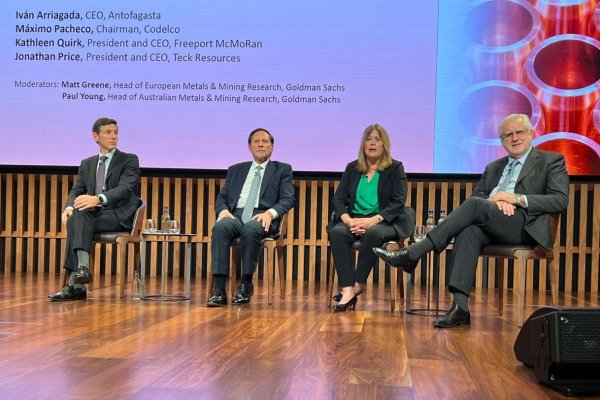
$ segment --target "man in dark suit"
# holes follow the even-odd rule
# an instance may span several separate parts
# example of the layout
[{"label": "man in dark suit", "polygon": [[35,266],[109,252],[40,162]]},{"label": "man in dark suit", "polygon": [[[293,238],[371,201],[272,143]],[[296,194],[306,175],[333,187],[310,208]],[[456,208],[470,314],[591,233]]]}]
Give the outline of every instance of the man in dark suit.
[{"label": "man in dark suit", "polygon": [[77,179],[70,192],[62,217],[62,222],[67,225],[67,243],[64,269],[70,274],[68,284],[59,292],[48,296],[51,301],[81,300],[86,298],[85,284],[92,280],[89,270],[89,255],[92,245],[94,232],[119,231],[131,230],[134,215],[139,205],[138,186],[140,173],[138,156],[117,150],[118,132],[117,121],[109,118],[100,118],[93,123],[92,133],[93,138],[99,147],[99,154],[83,160],[80,165]]},{"label": "man in dark suit", "polygon": [[241,242],[240,247],[242,267],[242,276],[240,284],[232,300],[232,305],[248,304],[253,293],[252,276],[256,269],[261,248],[261,240],[268,235],[276,235],[279,231],[281,219],[294,205],[295,195],[291,165],[270,160],[274,145],[274,138],[267,130],[259,128],[252,131],[248,138],[248,146],[254,160],[237,164],[228,168],[225,184],[218,195],[216,201],[217,222],[213,228],[211,239],[212,271],[216,283],[207,304],[208,307],[220,307],[227,304],[227,295],[225,289],[226,280],[229,272],[230,245],[235,238],[240,237]]},{"label": "man in dark suit", "polygon": [[475,272],[480,251],[483,246],[493,243],[502,244],[539,244],[548,249],[553,248],[549,224],[549,214],[563,212],[568,204],[569,179],[562,154],[538,150],[532,147],[532,127],[528,117],[523,114],[512,114],[503,119],[499,125],[499,132],[502,143],[509,155],[487,165],[473,195],[452,212],[441,224],[429,232],[425,240],[395,252],[374,248],[379,257],[387,262],[408,272],[412,272],[423,255],[432,250],[440,252],[455,238],[449,287],[453,295],[453,303],[447,314],[433,322],[434,327],[445,328],[471,323],[468,307],[468,297],[474,282]]}]

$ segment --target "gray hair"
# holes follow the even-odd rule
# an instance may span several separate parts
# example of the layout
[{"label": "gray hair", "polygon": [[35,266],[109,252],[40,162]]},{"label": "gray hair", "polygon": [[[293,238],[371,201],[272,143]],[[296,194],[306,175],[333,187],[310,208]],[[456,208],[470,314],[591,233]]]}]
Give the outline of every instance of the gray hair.
[{"label": "gray hair", "polygon": [[529,115],[523,114],[510,114],[501,120],[498,126],[498,132],[500,137],[502,136],[503,132],[503,127],[506,122],[516,119],[521,119],[523,122],[528,131],[532,131],[533,129],[532,125],[528,116]]}]

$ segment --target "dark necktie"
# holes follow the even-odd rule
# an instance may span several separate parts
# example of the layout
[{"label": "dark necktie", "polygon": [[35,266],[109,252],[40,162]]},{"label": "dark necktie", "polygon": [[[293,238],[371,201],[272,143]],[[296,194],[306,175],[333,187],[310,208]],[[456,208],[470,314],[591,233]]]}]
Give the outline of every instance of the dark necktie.
[{"label": "dark necktie", "polygon": [[509,165],[509,170],[508,168],[507,174],[503,180],[499,185],[498,190],[498,192],[506,192],[506,190],[511,180],[514,173],[515,167],[518,165],[519,161],[515,160],[513,160]]},{"label": "dark necktie", "polygon": [[260,188],[261,178],[260,172],[262,168],[260,165],[255,168],[255,174],[252,181],[248,197],[244,206],[242,216],[242,222],[245,223],[251,220],[258,195],[258,193]]},{"label": "dark necktie", "polygon": [[103,192],[105,176],[106,171],[105,168],[105,161],[108,157],[104,155],[100,157],[100,159],[99,164],[96,176],[95,189],[95,194],[99,194]]}]

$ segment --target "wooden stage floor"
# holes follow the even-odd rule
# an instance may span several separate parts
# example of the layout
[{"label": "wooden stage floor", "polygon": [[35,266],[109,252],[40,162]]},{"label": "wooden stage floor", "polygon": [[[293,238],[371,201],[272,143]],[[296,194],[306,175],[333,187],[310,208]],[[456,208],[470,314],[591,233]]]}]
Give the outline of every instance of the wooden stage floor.
[{"label": "wooden stage floor", "polygon": [[[430,324],[432,317],[405,314],[403,310],[389,311],[389,288],[369,287],[367,295],[361,297],[354,312],[334,313],[325,308],[325,286],[289,282],[285,300],[276,295],[272,307],[266,303],[266,288],[259,285],[250,305],[209,310],[206,306],[207,280],[192,282],[192,300],[177,302],[134,301],[117,297],[116,287],[111,286],[89,292],[87,301],[60,303],[48,302],[46,295],[59,289],[59,276],[1,275],[0,280],[0,399],[451,399],[561,399],[562,394],[538,384],[532,370],[521,365],[514,356],[513,345],[518,332],[511,290],[507,294],[504,316],[498,316],[496,291],[474,291],[471,301],[472,325],[449,330],[434,329]],[[550,303],[550,294],[531,292],[526,295],[526,316],[539,307]],[[561,293],[561,305],[599,307],[599,298],[565,298]],[[184,286],[179,279],[169,278],[169,291],[179,291]],[[159,280],[147,280],[147,292],[157,291]],[[424,292],[416,291],[416,299],[424,299]],[[448,293],[442,293],[447,306]],[[99,284],[111,283],[110,277]]]}]

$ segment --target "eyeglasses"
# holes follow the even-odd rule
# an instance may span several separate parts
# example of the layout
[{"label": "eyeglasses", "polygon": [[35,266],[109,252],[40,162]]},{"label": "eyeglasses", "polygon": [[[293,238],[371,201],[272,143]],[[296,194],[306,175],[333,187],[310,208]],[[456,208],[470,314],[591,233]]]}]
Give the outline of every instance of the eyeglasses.
[{"label": "eyeglasses", "polygon": [[511,132],[507,132],[500,135],[501,139],[504,140],[512,140],[513,138],[514,137],[519,138],[523,138],[526,134],[530,132],[529,130],[516,130],[518,131]]}]

